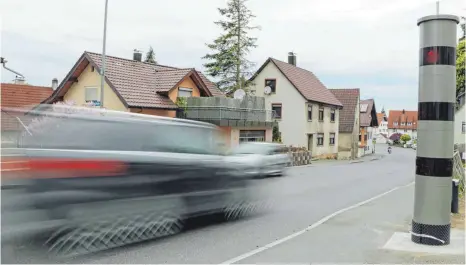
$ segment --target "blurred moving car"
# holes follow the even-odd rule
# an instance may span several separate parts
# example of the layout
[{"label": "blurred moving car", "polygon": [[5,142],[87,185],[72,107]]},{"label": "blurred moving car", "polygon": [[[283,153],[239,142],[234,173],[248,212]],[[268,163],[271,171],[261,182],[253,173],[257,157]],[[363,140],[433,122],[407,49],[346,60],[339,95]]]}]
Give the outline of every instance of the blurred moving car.
[{"label": "blurred moving car", "polygon": [[251,174],[255,177],[282,176],[284,174],[285,168],[292,162],[286,151],[286,147],[282,144],[258,142],[249,142],[247,143],[242,143],[231,151],[231,155],[236,157],[237,159],[242,160],[250,166]]},{"label": "blurred moving car", "polygon": [[236,218],[250,208],[249,182],[240,163],[227,163],[220,153],[217,127],[208,123],[121,112],[100,110],[86,111],[58,111],[44,107],[29,114],[38,116],[27,125],[19,141],[18,148],[3,148],[2,153],[2,241],[22,236],[45,235],[49,249],[64,255],[86,253],[173,234],[179,232],[187,218],[220,213],[227,218]]}]

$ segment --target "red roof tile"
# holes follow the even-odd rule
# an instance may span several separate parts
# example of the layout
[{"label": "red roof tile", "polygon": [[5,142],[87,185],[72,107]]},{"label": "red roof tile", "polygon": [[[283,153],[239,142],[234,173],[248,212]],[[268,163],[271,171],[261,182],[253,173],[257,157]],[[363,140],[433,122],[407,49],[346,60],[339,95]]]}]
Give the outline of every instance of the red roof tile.
[{"label": "red roof tile", "polygon": [[377,113],[377,117],[379,125],[380,125],[381,122],[385,119],[386,119],[385,114],[383,113]]},{"label": "red roof tile", "polygon": [[[391,129],[417,129],[418,111],[395,110],[390,110],[389,112],[388,121],[388,128]],[[409,127],[407,124],[409,121],[411,124]],[[404,122],[405,125],[400,125]],[[397,122],[397,125],[395,125],[395,122]]]},{"label": "red roof tile", "polygon": [[[1,95],[1,106],[2,110],[9,108],[18,108],[28,110],[37,105],[47,98],[51,95],[53,91],[51,87],[42,87],[40,86],[24,85],[3,83],[0,85]],[[2,112],[1,117],[1,126],[2,131],[9,130],[16,130],[20,129],[18,121],[15,117],[19,115],[20,119],[23,115],[22,113],[17,113],[13,114],[8,111],[11,115]]]},{"label": "red roof tile", "polygon": [[252,79],[256,77],[269,62],[273,62],[276,66],[290,82],[302,95],[306,100],[322,103],[338,106],[342,106],[342,104],[325,86],[313,73],[309,71],[293,65],[273,58],[269,58],[259,69],[253,77]]},{"label": "red roof tile", "polygon": [[[193,79],[200,87],[204,87],[208,95],[223,95],[211,84],[204,84],[205,75],[200,76],[196,70],[191,68],[179,68],[142,62],[111,56],[106,56],[106,77],[110,85],[120,97],[128,107],[164,108],[165,109],[178,109],[177,105],[169,99],[166,93],[173,88],[187,76],[190,74]],[[88,62],[100,69],[102,60],[101,54],[89,52],[85,52],[81,58],[83,59],[81,64],[87,64]],[[60,86],[51,98],[56,98],[64,94],[69,86],[66,86],[66,79]],[[76,71],[79,68],[83,68],[78,66],[70,72]],[[75,76],[75,74],[69,74],[68,77]]]},{"label": "red roof tile", "polygon": [[360,109],[358,104],[360,95],[360,91],[357,87],[353,89],[329,89],[337,99],[343,104],[343,108],[339,111],[339,132],[353,132],[355,124],[356,112]]}]

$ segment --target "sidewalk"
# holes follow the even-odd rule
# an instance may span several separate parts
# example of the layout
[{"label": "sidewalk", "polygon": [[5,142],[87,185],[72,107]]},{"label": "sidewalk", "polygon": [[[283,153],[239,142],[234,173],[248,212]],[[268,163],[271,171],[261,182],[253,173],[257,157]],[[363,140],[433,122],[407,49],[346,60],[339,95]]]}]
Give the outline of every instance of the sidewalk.
[{"label": "sidewalk", "polygon": [[[435,254],[432,250],[425,253],[393,250],[388,250],[385,246],[396,232],[409,233],[413,207],[413,198],[414,184],[394,191],[368,203],[342,213],[332,218],[311,230],[288,241],[250,257],[240,262],[249,264],[269,262],[280,263],[365,263],[400,263],[421,264],[432,263],[455,264],[464,264],[465,260],[464,251],[464,231],[452,230],[452,245],[461,254]],[[436,247],[436,252],[443,246]],[[407,239],[408,244],[412,243]]]},{"label": "sidewalk", "polygon": [[357,163],[368,162],[382,159],[386,155],[378,153],[374,153],[376,154],[370,154],[355,160],[320,160],[312,161],[310,165],[305,165],[303,166],[322,165],[335,165],[352,164]]}]

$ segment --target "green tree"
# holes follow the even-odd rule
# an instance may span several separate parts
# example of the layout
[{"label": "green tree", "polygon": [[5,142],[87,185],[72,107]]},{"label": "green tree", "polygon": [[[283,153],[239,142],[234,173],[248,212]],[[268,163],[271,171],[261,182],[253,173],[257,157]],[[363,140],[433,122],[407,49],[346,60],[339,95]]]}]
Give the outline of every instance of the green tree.
[{"label": "green tree", "polygon": [[146,54],[146,56],[144,62],[155,64],[157,63],[156,59],[155,58],[155,53],[152,47],[153,46],[150,46],[149,50]]},{"label": "green tree", "polygon": [[276,123],[273,127],[272,134],[273,142],[277,142],[281,143],[281,134],[279,130],[278,123]]},{"label": "green tree", "polygon": [[411,136],[407,134],[403,134],[402,136],[401,134],[400,140],[405,143],[411,140]]},{"label": "green tree", "polygon": [[209,61],[204,64],[208,75],[218,80],[217,85],[222,91],[231,93],[240,88],[245,88],[249,82],[245,82],[251,74],[249,71],[254,64],[246,58],[252,48],[257,47],[256,43],[257,39],[249,36],[250,31],[260,28],[256,26],[251,26],[251,20],[255,17],[246,5],[246,0],[228,0],[226,8],[218,8],[219,12],[223,16],[223,20],[213,22],[221,28],[223,32],[211,43],[206,46],[212,51],[201,58]]}]

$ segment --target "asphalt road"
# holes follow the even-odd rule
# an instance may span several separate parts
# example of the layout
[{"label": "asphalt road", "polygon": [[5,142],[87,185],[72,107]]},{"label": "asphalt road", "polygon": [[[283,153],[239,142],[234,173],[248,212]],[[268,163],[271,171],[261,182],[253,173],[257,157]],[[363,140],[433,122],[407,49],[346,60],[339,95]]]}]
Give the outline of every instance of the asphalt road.
[{"label": "asphalt road", "polygon": [[[414,180],[415,150],[410,149],[394,148],[392,153],[379,160],[361,163],[325,163],[304,167],[289,168],[287,177],[273,178],[261,180],[261,192],[271,195],[274,199],[269,210],[265,213],[260,215],[234,222],[215,224],[191,230],[172,237],[116,249],[71,260],[59,262],[78,263],[97,263],[101,264],[114,263],[150,263],[154,264],[167,263],[173,264],[188,263],[201,263],[218,264],[234,258],[292,234],[343,208],[356,204],[396,187],[408,184]],[[39,263],[38,258],[34,257],[34,252],[26,251],[27,246],[21,251],[14,247],[2,246],[2,263]],[[316,244],[310,245],[302,244],[302,252],[310,249],[314,252],[323,246]],[[386,155],[386,145],[379,145],[376,149]],[[288,260],[282,255],[281,261]],[[238,263],[247,263],[247,259]],[[255,264],[261,260],[254,260]],[[267,252],[273,251],[271,247]]]}]

